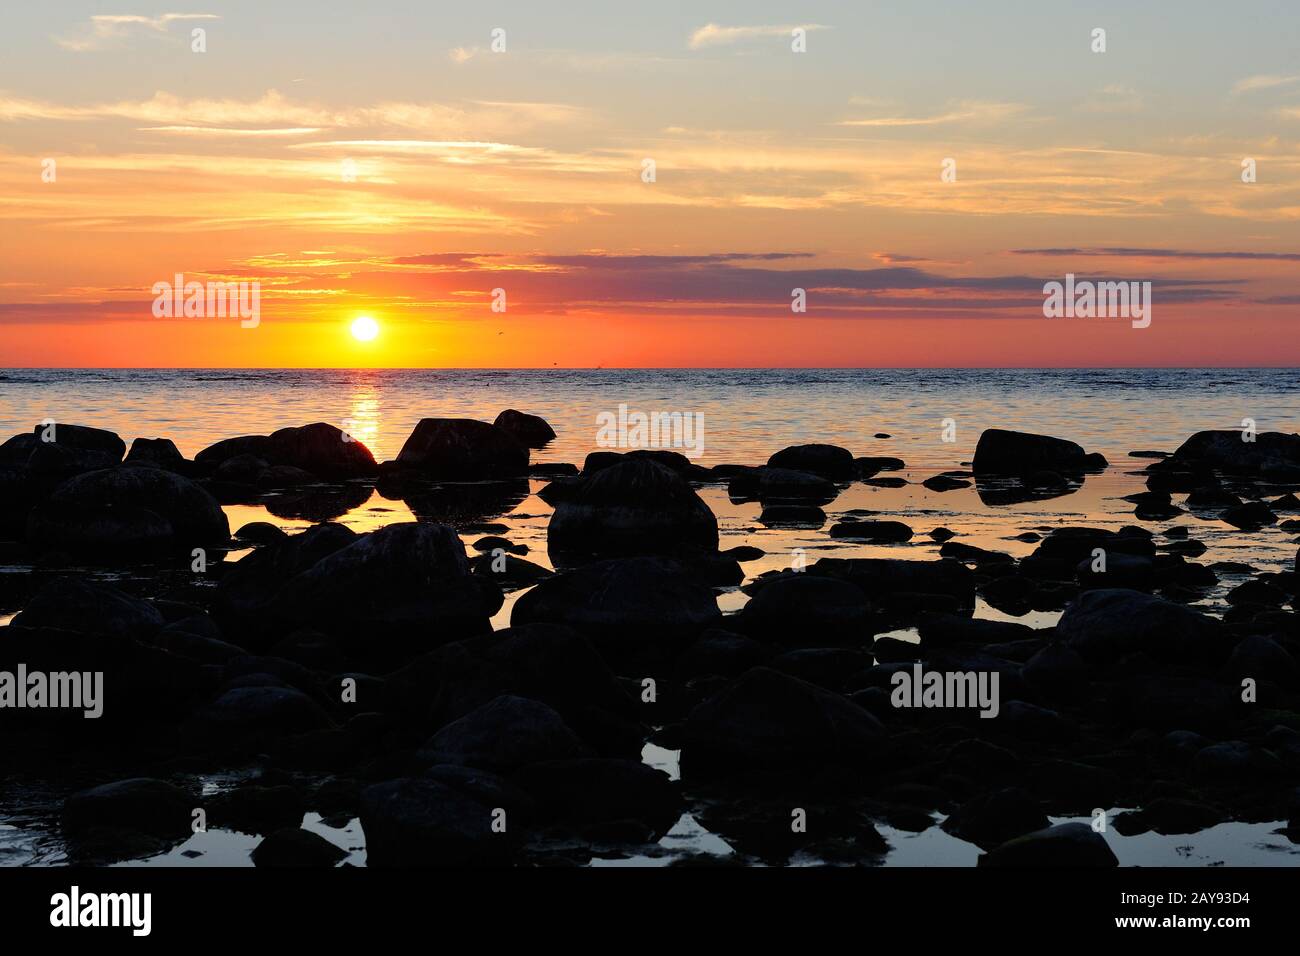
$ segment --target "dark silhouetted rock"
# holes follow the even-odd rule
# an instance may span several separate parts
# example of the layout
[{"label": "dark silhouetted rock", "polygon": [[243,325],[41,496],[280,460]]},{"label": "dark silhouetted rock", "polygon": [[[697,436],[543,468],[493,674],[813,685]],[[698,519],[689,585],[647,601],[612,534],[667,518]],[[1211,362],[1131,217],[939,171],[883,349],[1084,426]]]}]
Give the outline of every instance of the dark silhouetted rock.
[{"label": "dark silhouetted rock", "polygon": [[255,866],[277,868],[332,868],[348,854],[336,845],[315,833],[296,827],[287,827],[270,833],[253,849],[251,856]]},{"label": "dark silhouetted rock", "polygon": [[445,726],[429,740],[424,749],[432,763],[473,766],[493,771],[512,771],[540,761],[569,759],[588,755],[588,748],[554,709],[540,702],[510,695],[503,695]]},{"label": "dark silhouetted rock", "polygon": [[978,474],[998,474],[1027,475],[1043,470],[1077,474],[1085,469],[1085,453],[1082,447],[1072,442],[1048,436],[997,429],[987,429],[980,435],[971,468]]},{"label": "dark silhouetted rock", "polygon": [[529,461],[528,448],[504,428],[484,422],[468,419],[448,419],[426,418],[419,422],[403,446],[396,460],[399,465],[416,470],[430,477],[459,481],[469,481],[506,478],[527,475]]},{"label": "dark silhouetted rock", "polygon": [[1093,666],[1109,664],[1125,655],[1141,651],[1156,659],[1181,662],[1204,661],[1209,655],[1220,632],[1220,623],[1185,606],[1150,595],[1126,589],[1098,589],[1084,592],[1066,609],[1057,626],[1057,636]]},{"label": "dark silhouetted rock", "polygon": [[981,795],[965,803],[944,821],[943,829],[962,839],[986,849],[997,846],[1017,837],[1047,828],[1050,823],[1039,802],[1025,791],[1017,788],[1005,788]]},{"label": "dark silhouetted rock", "polygon": [[752,638],[778,646],[827,646],[841,644],[860,644],[870,638],[867,596],[855,585],[847,581],[801,573],[784,575],[759,588],[740,613],[731,619],[734,628]]},{"label": "dark silhouetted rock", "polygon": [[50,627],[86,634],[102,634],[137,639],[149,639],[165,624],[162,615],[148,602],[132,597],[108,585],[80,578],[63,577],[54,579],[39,590],[13,620],[14,625],[33,628]]},{"label": "dark silhouetted rock", "polygon": [[507,409],[499,413],[493,424],[509,433],[525,446],[531,448],[539,448],[555,439],[556,435],[553,429],[543,418],[511,409]]},{"label": "dark silhouetted rock", "polygon": [[854,468],[854,458],[848,450],[838,446],[826,444],[805,444],[786,448],[772,455],[767,464],[769,468],[807,472],[832,481],[847,481],[853,478]]},{"label": "dark silhouetted rock", "polygon": [[519,828],[510,826],[508,818],[505,832],[493,832],[494,811],[497,807],[484,802],[468,788],[459,788],[439,779],[425,777],[394,780],[373,785],[361,791],[360,820],[366,839],[368,865],[380,867],[477,866],[502,865],[513,855],[517,842],[514,836]]},{"label": "dark silhouetted rock", "polygon": [[833,525],[829,532],[831,537],[836,538],[862,540],[878,543],[900,543],[910,540],[913,534],[912,529],[904,523],[896,521],[866,521],[845,521]]},{"label": "dark silhouetted rock", "polygon": [[1118,866],[1118,860],[1103,836],[1084,823],[1065,823],[1045,828],[1013,839],[997,847],[979,858],[976,865],[992,867],[1073,868]]},{"label": "dark silhouetted rock", "polygon": [[676,473],[652,461],[629,459],[604,469],[583,481],[572,496],[558,502],[548,526],[548,549],[553,553],[574,553],[611,555],[676,554],[691,550],[716,551],[718,543],[717,518],[690,485]]}]

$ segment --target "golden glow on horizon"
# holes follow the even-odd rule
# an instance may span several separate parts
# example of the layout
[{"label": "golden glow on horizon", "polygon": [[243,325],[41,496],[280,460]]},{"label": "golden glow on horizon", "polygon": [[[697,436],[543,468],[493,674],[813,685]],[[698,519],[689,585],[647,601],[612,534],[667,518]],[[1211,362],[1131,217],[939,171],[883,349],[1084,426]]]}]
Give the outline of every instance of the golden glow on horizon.
[{"label": "golden glow on horizon", "polygon": [[355,339],[361,342],[371,342],[379,335],[380,329],[379,325],[375,319],[369,316],[360,316],[351,323],[351,333]]}]

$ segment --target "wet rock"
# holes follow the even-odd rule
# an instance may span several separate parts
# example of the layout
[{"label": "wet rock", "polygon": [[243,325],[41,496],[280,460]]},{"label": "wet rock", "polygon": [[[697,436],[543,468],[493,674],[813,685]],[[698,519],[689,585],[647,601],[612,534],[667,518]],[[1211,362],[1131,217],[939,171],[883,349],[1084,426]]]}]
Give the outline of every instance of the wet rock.
[{"label": "wet rock", "polygon": [[766,666],[780,672],[841,693],[850,689],[858,672],[872,666],[871,654],[856,647],[814,647],[794,650],[777,655],[766,662]]},{"label": "wet rock", "polygon": [[1045,828],[1013,839],[999,846],[980,857],[976,865],[983,867],[1066,867],[1073,868],[1118,866],[1118,860],[1104,838],[1085,823],[1065,823]]},{"label": "wet rock", "polygon": [[883,456],[875,457],[860,457],[854,459],[854,478],[861,480],[869,479],[882,471],[892,471],[903,470],[906,466],[903,460],[895,457]]},{"label": "wet rock", "polygon": [[316,475],[294,466],[284,465],[270,465],[257,476],[257,484],[260,489],[283,489],[294,488],[319,483],[321,479]]},{"label": "wet rock", "polygon": [[1293,656],[1274,639],[1261,635],[1251,635],[1244,638],[1237,644],[1224,668],[1224,677],[1239,687],[1244,679],[1249,678],[1259,683],[1272,683],[1290,691],[1300,689],[1300,667]]},{"label": "wet rock", "polygon": [[543,818],[564,823],[584,825],[636,820],[648,828],[647,842],[660,838],[677,822],[685,808],[676,786],[666,774],[637,761],[587,758],[550,761],[535,764],[520,772],[514,780],[535,799]]},{"label": "wet rock", "polygon": [[996,720],[998,728],[1020,739],[1049,744],[1070,742],[1078,735],[1078,727],[1055,711],[1017,700],[1009,700],[1002,704]]},{"label": "wet rock", "polygon": [[1197,753],[1194,759],[1194,768],[1199,775],[1209,778],[1243,781],[1275,779],[1283,774],[1283,765],[1272,753],[1239,740],[1232,740],[1210,745]]},{"label": "wet rock", "polygon": [[461,481],[508,478],[527,474],[529,459],[528,448],[504,428],[484,422],[467,419],[446,419],[426,418],[419,422],[403,446],[396,460],[399,465],[417,470],[430,477]]},{"label": "wet rock", "polygon": [[203,804],[208,813],[209,825],[255,835],[290,827],[299,827],[308,808],[306,799],[301,791],[292,786],[247,784],[206,799]]},{"label": "wet rock", "polygon": [[853,477],[854,461],[852,454],[842,447],[826,444],[805,444],[786,448],[772,455],[767,463],[769,468],[810,473],[832,481],[847,481]]},{"label": "wet rock", "polygon": [[422,758],[434,764],[465,765],[493,771],[512,771],[537,762],[588,756],[588,748],[555,710],[540,702],[510,695],[503,695],[443,727],[425,745]]},{"label": "wet rock", "polygon": [[972,482],[962,479],[940,474],[926,479],[922,483],[924,487],[936,492],[944,492],[972,487]]},{"label": "wet rock", "polygon": [[400,779],[372,785],[361,792],[360,819],[366,839],[368,865],[380,867],[477,866],[501,865],[509,861],[516,848],[518,828],[507,827],[505,833],[493,832],[494,808],[470,793],[440,780],[425,777]]},{"label": "wet rock", "polygon": [[822,505],[834,500],[839,491],[831,481],[811,473],[785,469],[765,468],[758,471],[757,496],[764,504],[797,503]]},{"label": "wet rock", "polygon": [[720,552],[723,556],[742,563],[755,561],[765,556],[766,552],[759,548],[753,546],[743,545],[731,548]]},{"label": "wet rock", "polygon": [[198,715],[200,732],[207,732],[209,738],[223,741],[246,736],[297,734],[332,726],[332,721],[320,705],[298,690],[281,686],[241,686],[226,690]]},{"label": "wet rock", "polygon": [[1202,803],[1178,798],[1157,797],[1139,810],[1123,814],[1116,818],[1114,825],[1116,830],[1126,836],[1151,831],[1164,835],[1187,834],[1197,833],[1223,822],[1224,816],[1221,811]]},{"label": "wet rock", "polygon": [[951,597],[959,607],[974,607],[975,578],[970,570],[958,562],[944,559],[933,561],[912,561],[896,559],[856,558],[823,558],[809,568],[809,573],[839,578],[853,583],[866,593],[869,600],[886,605],[908,605],[904,595],[934,595]]},{"label": "wet rock", "polygon": [[980,795],[965,803],[943,822],[943,829],[959,838],[975,844],[983,849],[995,847],[1017,837],[1047,828],[1051,824],[1038,801],[1026,791],[1016,788],[1005,788]]},{"label": "wet rock", "polygon": [[126,464],[143,464],[170,471],[183,472],[189,464],[172,441],[166,438],[143,438],[139,437],[133,440],[125,460]]},{"label": "wet rock", "polygon": [[501,607],[501,594],[486,579],[471,574],[463,544],[453,530],[445,526],[420,523],[397,523],[361,536],[323,557],[285,583],[269,606],[269,613],[277,620],[312,625],[328,633],[344,633],[352,653],[380,655],[384,658],[488,630],[488,619]]},{"label": "wet rock", "polygon": [[198,485],[183,476],[151,467],[126,466],[81,474],[62,483],[28,523],[32,542],[37,547],[55,544],[62,548],[102,548],[97,521],[113,521],[117,512],[125,511],[132,517],[123,523],[132,528],[150,527],[160,518],[171,530],[170,543],[179,548],[223,545],[229,540],[229,523],[218,502]]},{"label": "wet rock", "polygon": [[1014,559],[1008,553],[989,550],[955,541],[948,541],[942,544],[939,552],[942,557],[951,558],[962,562],[973,563],[978,566],[999,565],[1005,565],[1014,563]]},{"label": "wet rock", "polygon": [[559,502],[548,526],[548,548],[551,552],[615,555],[673,554],[694,549],[716,552],[718,543],[717,518],[685,480],[672,471],[650,460],[626,460],[603,470],[583,482],[573,496]]},{"label": "wet rock", "polygon": [[957,534],[947,527],[940,527],[928,532],[928,536],[941,544],[950,540]]},{"label": "wet rock", "polygon": [[768,504],[763,507],[758,520],[762,524],[768,526],[796,526],[808,528],[820,528],[826,522],[826,514],[821,508],[813,505],[783,504]]},{"label": "wet rock", "polygon": [[296,827],[287,827],[268,834],[253,850],[251,856],[255,866],[278,868],[330,868],[346,857],[347,853],[336,845],[315,833]]},{"label": "wet rock", "polygon": [[1234,507],[1242,504],[1241,498],[1218,485],[1214,486],[1198,488],[1189,493],[1185,503],[1188,508],[1201,509],[1220,509]]},{"label": "wet rock", "polygon": [[1080,473],[1086,468],[1084,449],[1076,443],[1048,436],[997,429],[985,429],[978,440],[972,467],[977,474],[1000,474],[1027,475],[1037,471],[1047,470],[1065,473]]},{"label": "wet rock", "polygon": [[831,537],[869,541],[875,543],[898,543],[910,540],[913,534],[912,529],[904,523],[896,521],[848,521],[834,524],[829,532]]},{"label": "wet rock", "polygon": [[777,646],[825,646],[829,644],[858,644],[870,638],[869,622],[870,615],[866,596],[860,588],[848,581],[800,573],[783,576],[762,587],[730,622],[735,629],[751,638]]},{"label": "wet rock", "polygon": [[65,831],[77,838],[95,835],[99,843],[109,834],[97,834],[93,831],[121,831],[147,834],[156,838],[180,840],[192,833],[192,810],[200,804],[195,796],[163,780],[148,778],[133,778],[101,785],[72,794],[63,805],[62,821]]},{"label": "wet rock", "polygon": [[362,443],[333,425],[326,423],[315,423],[304,426],[281,428],[270,435],[263,455],[272,465],[289,466],[331,480],[342,480],[376,475],[378,467],[369,449]]},{"label": "wet rock", "polygon": [[1086,662],[1080,655],[1062,642],[1054,641],[1045,646],[1027,661],[1022,671],[1022,678],[1033,693],[1049,701],[1073,701],[1081,698],[1088,688],[1088,670]]},{"label": "wet rock", "polygon": [[1206,430],[1192,435],[1174,452],[1171,461],[1205,466],[1233,474],[1286,477],[1300,471],[1300,435],[1271,432],[1261,432],[1253,436],[1253,441],[1243,440],[1243,432],[1239,430]]},{"label": "wet rock", "polygon": [[1105,556],[1104,566],[1096,559],[1085,559],[1079,562],[1075,569],[1075,574],[1080,585],[1085,588],[1123,588],[1146,591],[1153,587],[1155,579],[1155,565],[1152,559],[1144,556],[1117,553]]},{"label": "wet rock", "polygon": [[483,576],[493,581],[501,588],[508,591],[530,586],[553,576],[555,572],[538,564],[508,554],[496,555],[487,552],[470,560],[470,565],[474,574]]},{"label": "wet rock", "polygon": [[959,644],[976,644],[980,645],[1027,640],[1036,637],[1036,632],[1028,626],[1012,622],[977,619],[952,614],[935,613],[922,615],[918,622],[918,631],[921,643],[928,647],[944,647]]},{"label": "wet rock", "polygon": [[240,542],[257,545],[269,545],[283,543],[288,537],[287,533],[279,527],[268,522],[260,521],[254,521],[241,526],[233,535],[234,539]]},{"label": "wet rock", "polygon": [[12,625],[30,628],[57,628],[84,634],[116,636],[126,638],[150,638],[165,624],[162,615],[148,602],[132,597],[110,586],[81,578],[63,577],[55,579],[40,589],[12,621]]},{"label": "wet rock", "polygon": [[278,541],[270,541],[262,548],[243,557],[231,567],[218,583],[218,602],[225,611],[248,616],[264,611],[284,584],[325,557],[355,542],[357,534],[345,526],[334,524],[321,524]]},{"label": "wet rock", "polygon": [[567,463],[536,463],[529,465],[528,476],[539,478],[572,477],[580,473],[577,465]]},{"label": "wet rock", "polygon": [[214,476],[217,481],[249,486],[256,486],[259,476],[270,467],[270,462],[265,458],[249,454],[241,454],[232,456],[224,460],[215,468]]},{"label": "wet rock", "polygon": [[424,655],[389,677],[386,691],[407,724],[427,734],[505,695],[526,698],[553,708],[574,731],[603,755],[634,755],[640,752],[643,734],[636,722],[638,706],[588,641],[571,628],[547,624],[514,627],[451,644]]},{"label": "wet rock", "polygon": [[1258,501],[1253,501],[1231,507],[1225,510],[1220,517],[1224,522],[1244,530],[1255,530],[1263,526],[1274,524],[1277,520],[1276,516],[1264,502]]},{"label": "wet rock", "polygon": [[871,652],[877,662],[885,663],[913,662],[919,660],[921,655],[920,645],[916,642],[887,637],[877,637],[871,647]]},{"label": "wet rock", "polygon": [[602,561],[570,570],[544,581],[520,597],[512,609],[511,622],[515,625],[537,623],[566,624],[587,635],[602,654],[615,661],[648,653],[652,656],[679,651],[704,629],[722,620],[713,593],[677,562],[652,556]]},{"label": "wet rock", "polygon": [[519,555],[527,554],[529,550],[526,545],[513,543],[503,537],[495,535],[489,535],[476,540],[472,545],[474,550],[480,552],[490,552],[496,550],[500,550]]},{"label": "wet rock", "polygon": [[676,669],[678,673],[691,676],[716,675],[731,678],[765,662],[772,657],[773,652],[770,647],[751,638],[718,628],[711,628],[703,633],[676,661]]},{"label": "wet rock", "polygon": [[512,409],[507,409],[498,414],[493,424],[509,433],[522,444],[530,448],[540,448],[556,438],[555,430],[540,416],[528,414]]},{"label": "wet rock", "polygon": [[712,765],[736,765],[766,769],[851,760],[881,754],[884,739],[883,727],[875,717],[840,695],[765,667],[756,667],[694,709],[683,726],[683,760],[686,771],[705,771]]},{"label": "wet rock", "polygon": [[1107,665],[1124,655],[1141,651],[1156,659],[1174,662],[1203,661],[1208,659],[1220,635],[1220,623],[1182,605],[1136,591],[1121,589],[1098,589],[1084,592],[1066,609],[1057,626],[1057,636],[1093,666]]}]

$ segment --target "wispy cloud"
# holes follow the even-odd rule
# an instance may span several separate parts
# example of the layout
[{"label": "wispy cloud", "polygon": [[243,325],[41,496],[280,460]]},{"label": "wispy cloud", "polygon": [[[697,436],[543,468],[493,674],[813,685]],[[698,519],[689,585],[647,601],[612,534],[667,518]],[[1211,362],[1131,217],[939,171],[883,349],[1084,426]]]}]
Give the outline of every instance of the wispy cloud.
[{"label": "wispy cloud", "polygon": [[1058,247],[1050,248],[1012,249],[1014,255],[1066,257],[1089,256],[1164,259],[1221,260],[1300,261],[1300,253],[1277,252],[1188,250],[1167,248],[1112,247]]},{"label": "wispy cloud", "polygon": [[795,29],[802,29],[809,32],[831,28],[818,24],[767,25],[725,27],[714,23],[709,23],[693,32],[688,40],[689,49],[699,49],[712,46],[730,45],[755,39],[778,36],[789,38]]},{"label": "wispy cloud", "polygon": [[172,23],[221,19],[219,15],[202,13],[165,13],[155,17],[139,15],[94,15],[75,35],[64,37],[53,37],[54,42],[64,49],[76,52],[82,52],[103,49],[133,34],[141,33],[166,34]]},{"label": "wispy cloud", "polygon": [[1247,77],[1240,80],[1233,86],[1233,93],[1238,94],[1279,87],[1292,85],[1300,82],[1300,75],[1285,75],[1266,74]]},{"label": "wispy cloud", "polygon": [[892,116],[843,120],[835,125],[850,127],[870,127],[875,128],[935,126],[944,124],[999,121],[1023,112],[1026,108],[1023,104],[999,102],[968,101],[957,104],[945,113],[921,117]]}]

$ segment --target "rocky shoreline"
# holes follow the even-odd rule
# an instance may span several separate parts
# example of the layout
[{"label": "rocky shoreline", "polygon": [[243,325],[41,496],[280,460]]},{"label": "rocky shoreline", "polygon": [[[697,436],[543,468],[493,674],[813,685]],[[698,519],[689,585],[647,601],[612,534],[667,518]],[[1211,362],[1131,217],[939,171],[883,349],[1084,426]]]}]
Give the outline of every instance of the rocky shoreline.
[{"label": "rocky shoreline", "polygon": [[[200,808],[208,825],[261,835],[256,865],[335,865],[337,848],[300,826],[304,812],[362,824],[369,866],[571,864],[648,852],[687,813],[735,849],[735,862],[787,863],[795,853],[826,862],[875,865],[890,848],[877,827],[916,832],[935,824],[985,850],[979,865],[1115,865],[1115,857],[1096,828],[1048,819],[1131,806],[1105,823],[1119,833],[1192,833],[1226,821],[1280,821],[1300,837],[1300,636],[1296,570],[1254,573],[1229,591],[1221,614],[1193,605],[1236,568],[1196,561],[1206,550],[1179,515],[1263,535],[1300,530],[1300,435],[1199,431],[1173,452],[1133,451],[1147,489],[1129,497],[1134,523],[1115,529],[1074,526],[1022,531],[1033,550],[1022,558],[962,542],[949,528],[915,529],[891,514],[841,512],[826,539],[900,545],[922,534],[940,543],[938,560],[829,556],[750,576],[755,547],[724,548],[704,487],[759,506],[763,526],[823,529],[830,504],[853,484],[896,487],[904,462],[819,443],[780,449],[763,465],[697,465],[675,451],[592,452],[582,464],[531,461],[556,434],[542,418],[507,409],[493,422],[424,418],[392,461],[377,462],[365,445],[324,423],[223,440],[186,459],[168,438],[134,439],[86,426],[45,423],[0,445],[0,557],[23,573],[0,575],[0,601],[20,611],[0,633],[0,671],[102,672],[106,706],[98,720],[57,709],[0,709],[0,748],[10,772],[67,782],[56,822],[73,860],[96,863],[153,855],[190,837]],[[1068,495],[1114,464],[1063,439],[988,429],[964,469],[926,477],[933,494],[972,488],[989,508]],[[917,664],[938,675],[995,674],[1001,701],[993,719],[963,707],[898,707],[892,689]],[[545,481],[547,565],[531,560],[501,519]],[[360,534],[334,521],[378,493],[417,517]],[[224,506],[253,505],[314,526],[291,535],[268,521],[231,528]],[[680,753],[680,781],[641,762],[646,743]],[[972,616],[980,602],[1008,617],[1062,611],[1051,628]],[[212,796],[195,781],[217,771],[240,771],[242,783]],[[749,599],[737,613],[723,614],[717,596],[738,587]],[[491,627],[510,594],[509,628]]]}]

